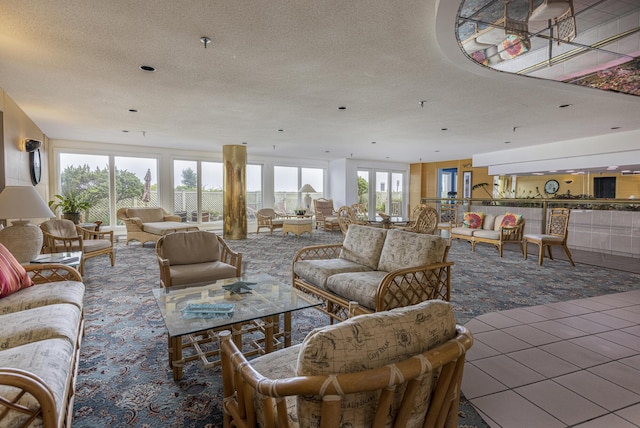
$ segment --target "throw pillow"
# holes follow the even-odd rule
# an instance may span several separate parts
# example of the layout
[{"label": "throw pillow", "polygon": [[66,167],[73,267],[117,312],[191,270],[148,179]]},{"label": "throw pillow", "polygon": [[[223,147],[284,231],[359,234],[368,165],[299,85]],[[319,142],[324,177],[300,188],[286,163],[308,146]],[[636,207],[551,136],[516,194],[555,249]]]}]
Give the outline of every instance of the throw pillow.
[{"label": "throw pillow", "polygon": [[463,226],[467,228],[478,229],[482,227],[484,215],[482,212],[469,212],[465,213],[463,221]]},{"label": "throw pillow", "polygon": [[510,213],[507,212],[504,216],[504,217],[501,223],[501,227],[508,228],[512,228],[516,226],[521,220],[523,215]]},{"label": "throw pillow", "polygon": [[27,273],[25,269],[15,258],[9,251],[9,250],[0,243],[0,298],[4,297],[23,288],[29,287],[35,284],[34,283]]}]

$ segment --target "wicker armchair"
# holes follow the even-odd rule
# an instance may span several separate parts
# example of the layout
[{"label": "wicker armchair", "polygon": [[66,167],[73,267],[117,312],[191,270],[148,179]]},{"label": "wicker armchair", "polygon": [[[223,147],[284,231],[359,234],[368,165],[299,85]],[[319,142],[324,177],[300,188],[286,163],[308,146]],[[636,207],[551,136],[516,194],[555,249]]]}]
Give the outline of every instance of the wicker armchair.
[{"label": "wicker armchair", "polygon": [[350,224],[353,224],[357,222],[356,217],[355,211],[351,207],[347,206],[342,206],[338,209],[337,216],[337,220],[341,231],[344,237],[346,235],[347,231]]},{"label": "wicker armchair", "polygon": [[414,209],[411,215],[410,220],[406,225],[400,226],[394,226],[392,227],[397,228],[411,232],[433,234],[436,229],[438,222],[438,215],[437,210],[424,204],[419,204]]},{"label": "wicker armchair", "polygon": [[280,350],[249,361],[238,350],[229,331],[221,332],[219,336],[222,362],[224,426],[242,428],[260,426],[282,428],[304,426],[335,427],[396,426],[457,427],[459,396],[465,356],[474,339],[466,328],[456,325],[451,304],[439,300],[379,313],[357,316],[341,323],[315,329],[307,336],[302,344]]},{"label": "wicker armchair", "polygon": [[160,238],[156,245],[156,251],[160,272],[160,284],[164,287],[193,284],[207,282],[213,282],[219,279],[241,277],[242,253],[234,252],[221,237],[213,233],[205,231],[189,231],[169,234]]},{"label": "wicker armchair", "polygon": [[270,234],[272,234],[274,229],[282,228],[285,216],[282,216],[275,211],[274,209],[270,208],[264,208],[257,211],[257,228],[256,233],[260,233],[259,232],[261,228],[267,228],[270,230]]},{"label": "wicker armchair", "polygon": [[331,231],[336,230],[340,230],[340,226],[337,219],[336,212],[333,206],[333,199],[318,198],[313,200],[314,206],[314,212],[316,219],[316,230],[320,224],[323,228],[323,229]]},{"label": "wicker armchair", "polygon": [[440,233],[444,230],[448,230],[449,236],[452,228],[458,225],[458,213],[459,205],[454,203],[452,204],[441,204],[439,211],[439,219],[437,225],[437,229]]},{"label": "wicker armchair", "polygon": [[100,231],[85,229],[75,224],[71,220],[61,219],[52,219],[44,222],[40,225],[43,235],[43,252],[48,253],[56,253],[78,251],[82,252],[79,268],[80,275],[84,274],[85,261],[90,258],[102,255],[109,255],[111,262],[111,266],[114,266],[115,259],[113,235],[113,231],[104,232]]},{"label": "wicker armchair", "polygon": [[561,246],[572,265],[575,266],[573,259],[567,245],[569,219],[570,217],[570,210],[566,208],[552,208],[548,220],[547,232],[544,234],[527,234],[523,236],[524,246],[523,252],[525,261],[527,258],[527,244],[531,243],[539,246],[538,256],[538,264],[543,265],[544,249],[547,248],[549,258],[553,260],[551,246]]}]

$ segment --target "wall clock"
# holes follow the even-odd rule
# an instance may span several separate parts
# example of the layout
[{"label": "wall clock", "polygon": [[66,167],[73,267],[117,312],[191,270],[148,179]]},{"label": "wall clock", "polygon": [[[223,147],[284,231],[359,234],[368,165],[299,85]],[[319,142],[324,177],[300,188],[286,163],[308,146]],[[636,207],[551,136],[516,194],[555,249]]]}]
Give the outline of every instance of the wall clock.
[{"label": "wall clock", "polygon": [[545,183],[544,188],[545,193],[551,194],[555,194],[559,189],[559,183],[557,180],[551,179],[553,180],[549,180]]},{"label": "wall clock", "polygon": [[30,172],[31,178],[33,185],[37,185],[41,179],[41,155],[39,149],[34,149],[36,150],[30,152],[29,154]]}]

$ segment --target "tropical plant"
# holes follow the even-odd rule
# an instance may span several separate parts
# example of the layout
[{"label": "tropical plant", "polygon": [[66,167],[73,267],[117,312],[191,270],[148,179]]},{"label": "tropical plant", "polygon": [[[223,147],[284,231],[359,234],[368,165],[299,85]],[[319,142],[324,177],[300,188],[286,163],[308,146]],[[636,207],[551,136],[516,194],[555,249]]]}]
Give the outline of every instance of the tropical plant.
[{"label": "tropical plant", "polygon": [[57,194],[54,196],[55,200],[49,201],[49,205],[52,210],[60,210],[64,214],[77,214],[88,209],[92,206],[89,202],[85,200],[78,194],[73,192],[68,192],[61,195]]}]

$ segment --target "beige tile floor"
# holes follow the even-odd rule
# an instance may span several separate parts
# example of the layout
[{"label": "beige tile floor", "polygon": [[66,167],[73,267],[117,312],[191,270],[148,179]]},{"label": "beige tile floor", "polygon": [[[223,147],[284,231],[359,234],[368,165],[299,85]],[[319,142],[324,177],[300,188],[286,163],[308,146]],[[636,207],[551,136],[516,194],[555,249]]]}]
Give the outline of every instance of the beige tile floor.
[{"label": "beige tile floor", "polygon": [[481,315],[466,324],[474,335],[475,342],[468,354],[462,386],[463,393],[490,426],[507,428],[540,427],[640,427],[640,290],[590,298],[508,310]]}]

